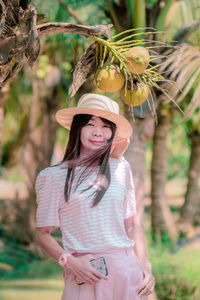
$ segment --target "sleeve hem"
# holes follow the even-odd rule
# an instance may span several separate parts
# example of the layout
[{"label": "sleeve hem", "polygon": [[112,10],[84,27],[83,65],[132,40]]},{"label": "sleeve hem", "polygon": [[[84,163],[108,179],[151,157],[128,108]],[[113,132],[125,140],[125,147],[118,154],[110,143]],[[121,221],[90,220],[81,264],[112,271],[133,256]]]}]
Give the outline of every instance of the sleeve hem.
[{"label": "sleeve hem", "polygon": [[124,215],[124,219],[127,219],[133,216],[137,215],[137,212],[133,212],[135,213],[131,213],[125,216]]}]

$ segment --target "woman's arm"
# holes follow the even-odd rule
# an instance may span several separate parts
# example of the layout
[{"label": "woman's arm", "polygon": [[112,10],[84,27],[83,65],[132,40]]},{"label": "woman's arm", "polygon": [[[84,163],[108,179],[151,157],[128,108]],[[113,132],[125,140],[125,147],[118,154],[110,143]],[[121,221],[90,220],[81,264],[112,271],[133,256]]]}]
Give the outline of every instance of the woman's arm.
[{"label": "woman's arm", "polygon": [[[93,258],[93,256],[91,255],[84,255],[79,257],[75,257],[71,254],[68,258],[67,262],[66,267],[67,268],[73,272],[77,279],[78,279],[83,282],[90,283],[88,284],[93,284],[97,282],[101,279],[107,279],[106,277],[91,266],[90,262]],[[52,227],[37,227],[36,230],[36,238],[37,242],[42,249],[51,257],[56,261],[58,262],[61,255],[65,253],[66,253],[62,247],[59,244],[51,235]]]},{"label": "woman's arm", "polygon": [[148,256],[146,244],[144,232],[138,217],[139,216],[135,215],[124,220],[125,224],[125,228],[128,236],[131,240],[134,240],[135,244],[133,248],[133,249],[138,260],[142,267],[151,271],[151,265],[148,259]]},{"label": "woman's arm", "polygon": [[37,227],[36,230],[36,240],[39,246],[52,258],[56,261],[58,262],[59,259],[61,255],[65,253],[64,249],[60,246],[58,242],[51,236],[51,233],[53,229],[52,227]]},{"label": "woman's arm", "polygon": [[133,248],[135,254],[139,262],[143,269],[144,279],[142,283],[137,292],[139,296],[149,295],[153,292],[155,281],[154,277],[151,272],[151,265],[148,259],[148,256],[146,244],[144,232],[138,217],[139,216],[135,215],[124,220],[125,226],[126,231],[128,236],[131,240],[134,240],[135,244]]}]

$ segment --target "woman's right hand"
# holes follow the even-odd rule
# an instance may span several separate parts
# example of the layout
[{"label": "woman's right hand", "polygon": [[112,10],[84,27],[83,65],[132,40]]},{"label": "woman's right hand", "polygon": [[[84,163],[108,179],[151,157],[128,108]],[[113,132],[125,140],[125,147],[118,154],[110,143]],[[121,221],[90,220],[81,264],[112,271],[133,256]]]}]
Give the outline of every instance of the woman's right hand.
[{"label": "woman's right hand", "polygon": [[91,260],[95,258],[92,255],[88,254],[89,255],[84,255],[76,257],[72,255],[69,256],[68,259],[66,266],[66,268],[73,272],[76,277],[76,279],[80,280],[80,282],[88,283],[89,284],[93,284],[97,283],[100,279],[106,279],[107,281],[107,277],[98,271],[93,267],[91,266],[90,261]]}]

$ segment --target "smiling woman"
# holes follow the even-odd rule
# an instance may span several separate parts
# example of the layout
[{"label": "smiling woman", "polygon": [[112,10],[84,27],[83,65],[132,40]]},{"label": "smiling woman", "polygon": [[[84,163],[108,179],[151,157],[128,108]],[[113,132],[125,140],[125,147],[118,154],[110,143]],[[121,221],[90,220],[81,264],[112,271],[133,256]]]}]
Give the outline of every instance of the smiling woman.
[{"label": "smiling woman", "polygon": [[[66,128],[70,130],[69,140],[62,162],[55,166],[44,169],[39,174],[36,181],[37,204],[36,237],[39,244],[46,252],[64,268],[65,287],[63,293],[62,300],[108,300],[112,299],[119,300],[146,300],[148,295],[153,291],[155,281],[148,260],[143,230],[136,214],[136,206],[134,186],[130,166],[123,156],[128,144],[128,139],[132,133],[132,127],[126,119],[119,115],[119,108],[116,102],[102,95],[94,94],[85,94],[80,99],[76,108],[69,108],[58,111],[56,115],[57,121]],[[56,227],[60,227],[62,234],[62,248],[51,235],[51,231]]]},{"label": "smiling woman", "polygon": [[87,124],[82,128],[81,133],[80,140],[81,138],[81,144],[80,151],[81,155],[87,155],[92,151],[99,148],[99,147],[103,147],[108,143],[112,136],[112,131],[110,122],[106,120],[104,120],[96,116],[91,116],[91,118]]}]

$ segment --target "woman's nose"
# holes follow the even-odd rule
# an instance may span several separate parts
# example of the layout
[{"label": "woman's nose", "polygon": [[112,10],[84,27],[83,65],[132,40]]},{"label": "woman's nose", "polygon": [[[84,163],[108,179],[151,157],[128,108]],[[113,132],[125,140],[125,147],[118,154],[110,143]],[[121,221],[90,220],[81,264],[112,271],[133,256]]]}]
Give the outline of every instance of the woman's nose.
[{"label": "woman's nose", "polygon": [[102,136],[102,132],[101,128],[96,127],[95,129],[94,127],[93,134],[93,135],[98,136]]}]

